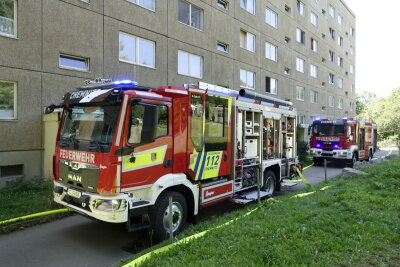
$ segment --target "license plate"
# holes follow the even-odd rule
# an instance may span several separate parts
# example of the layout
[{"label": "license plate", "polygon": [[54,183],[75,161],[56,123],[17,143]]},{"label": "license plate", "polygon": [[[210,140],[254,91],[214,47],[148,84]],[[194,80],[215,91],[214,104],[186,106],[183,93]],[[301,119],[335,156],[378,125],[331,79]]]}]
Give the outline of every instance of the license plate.
[{"label": "license plate", "polygon": [[69,188],[67,192],[68,195],[73,197],[76,198],[80,198],[82,194],[81,192],[73,189]]}]

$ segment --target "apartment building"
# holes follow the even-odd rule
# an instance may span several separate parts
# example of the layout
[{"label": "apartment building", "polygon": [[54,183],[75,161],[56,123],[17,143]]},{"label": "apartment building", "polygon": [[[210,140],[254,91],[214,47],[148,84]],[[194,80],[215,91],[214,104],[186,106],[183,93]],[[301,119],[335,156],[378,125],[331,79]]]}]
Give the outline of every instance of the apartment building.
[{"label": "apartment building", "polygon": [[355,16],[342,0],[337,0],[147,0],[0,0],[0,180],[23,176],[30,177],[42,175],[44,137],[42,117],[44,106],[59,102],[63,94],[83,84],[84,80],[100,77],[115,79],[134,79],[144,86],[179,85],[201,81],[235,89],[243,88],[292,101],[299,112],[299,121],[304,127],[317,117],[335,118],[355,115]]}]

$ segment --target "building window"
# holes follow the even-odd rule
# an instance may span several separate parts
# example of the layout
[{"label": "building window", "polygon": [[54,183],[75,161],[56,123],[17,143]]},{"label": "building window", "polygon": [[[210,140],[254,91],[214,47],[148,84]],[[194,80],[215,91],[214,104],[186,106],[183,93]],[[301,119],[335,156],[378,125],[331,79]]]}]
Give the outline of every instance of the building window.
[{"label": "building window", "polygon": [[277,22],[278,14],[273,11],[267,8],[266,9],[266,23],[275,28],[277,28]]},{"label": "building window", "polygon": [[276,61],[277,61],[277,47],[267,42],[265,44],[265,48],[266,52],[265,57],[271,60]]},{"label": "building window", "polygon": [[68,55],[63,55],[62,53],[59,58],[59,67],[73,70],[86,71],[86,72],[89,71],[89,60],[88,58],[72,56]]},{"label": "building window", "polygon": [[298,28],[296,30],[296,41],[302,44],[305,44],[305,32],[302,30]]},{"label": "building window", "polygon": [[178,21],[192,27],[197,28],[195,29],[203,30],[203,10],[185,1],[181,0],[179,0],[178,13]]},{"label": "building window", "polygon": [[329,73],[328,80],[329,84],[334,84],[335,82],[335,75],[331,73]]},{"label": "building window", "polygon": [[154,11],[155,9],[155,0],[128,0],[128,1],[143,7]]},{"label": "building window", "polygon": [[290,42],[290,38],[286,36],[284,40],[286,44],[289,44]]},{"label": "building window", "polygon": [[310,20],[311,24],[315,26],[316,28],[318,25],[318,16],[313,12],[311,12],[310,15]]},{"label": "building window", "polygon": [[119,32],[119,60],[125,62],[155,68],[155,42],[148,40],[135,36]]},{"label": "building window", "polygon": [[245,71],[247,70],[240,69],[240,87],[248,88],[251,89],[255,89],[255,73],[250,71]]},{"label": "building window", "polygon": [[355,84],[352,84],[351,87],[351,92],[355,92]]},{"label": "building window", "polygon": [[296,58],[296,70],[302,73],[304,73],[304,60],[299,58]]},{"label": "building window", "polygon": [[353,74],[354,74],[355,70],[354,66],[352,65],[350,65],[350,73]]},{"label": "building window", "polygon": [[203,66],[203,58],[200,56],[191,54],[184,51],[178,50],[178,74],[189,76],[197,78],[202,78]]},{"label": "building window", "polygon": [[341,26],[343,23],[343,17],[340,15],[338,15],[338,22]]},{"label": "building window", "polygon": [[90,2],[90,0],[79,0],[81,1],[89,4]]},{"label": "building window", "polygon": [[217,3],[218,6],[225,9],[228,9],[229,3],[228,1],[222,0],[218,0]]},{"label": "building window", "polygon": [[290,68],[286,67],[284,69],[284,74],[286,75],[290,75],[290,70],[291,72]]},{"label": "building window", "polygon": [[334,62],[335,53],[331,50],[329,50],[329,60],[332,62]]},{"label": "building window", "polygon": [[285,5],[285,10],[288,14],[289,13],[291,12],[291,8],[287,5]]},{"label": "building window", "polygon": [[352,27],[350,27],[350,35],[353,36],[355,35],[355,29]]},{"label": "building window", "polygon": [[299,116],[298,117],[298,124],[305,124],[305,115],[301,115]]},{"label": "building window", "polygon": [[350,102],[350,111],[355,111],[354,105],[355,107],[354,102]]},{"label": "building window", "polygon": [[342,78],[338,78],[338,87],[342,89],[343,87],[343,79]]},{"label": "building window", "polygon": [[243,30],[240,30],[240,47],[252,52],[255,52],[255,35]]},{"label": "building window", "polygon": [[338,37],[338,45],[342,47],[343,47],[343,37],[339,36]]},{"label": "building window", "polygon": [[335,30],[331,28],[329,28],[329,35],[332,40],[336,39],[335,38]]},{"label": "building window", "polygon": [[354,55],[354,47],[352,46],[350,46],[350,54],[353,55]]},{"label": "building window", "polygon": [[254,15],[255,13],[255,0],[240,0],[240,7],[247,11],[248,12]]},{"label": "building window", "polygon": [[334,96],[329,96],[328,101],[329,108],[330,107],[335,107],[335,100]]},{"label": "building window", "polygon": [[225,43],[218,41],[217,44],[217,50],[224,52],[226,52],[226,54],[229,50],[229,45]]},{"label": "building window", "polygon": [[338,109],[343,109],[343,99],[338,99]]},{"label": "building window", "polygon": [[275,94],[276,96],[277,92],[277,80],[269,77],[266,77],[266,92],[268,93]]},{"label": "building window", "polygon": [[302,16],[305,16],[305,6],[303,2],[302,4],[302,2],[298,0],[297,3],[297,9],[298,13]]},{"label": "building window", "polygon": [[318,77],[318,70],[317,66],[316,66],[312,64],[310,64],[310,76],[316,78]]},{"label": "building window", "polygon": [[344,59],[341,57],[337,57],[337,63],[339,67],[343,67],[343,65]]},{"label": "building window", "polygon": [[8,81],[1,81],[0,79],[0,120],[3,119],[17,119],[17,84],[16,82]]},{"label": "building window", "polygon": [[329,15],[334,18],[335,16],[335,8],[331,5],[329,5],[328,10]]},{"label": "building window", "polygon": [[318,42],[313,38],[311,38],[311,49],[313,52],[317,52],[318,50]]},{"label": "building window", "polygon": [[2,35],[15,37],[17,34],[17,1],[15,0],[2,0],[0,6],[0,34]]},{"label": "building window", "polygon": [[318,92],[313,90],[311,90],[310,93],[310,102],[316,104],[318,103]]},{"label": "building window", "polygon": [[300,86],[296,86],[296,99],[299,100],[304,101],[305,97],[305,88]]}]

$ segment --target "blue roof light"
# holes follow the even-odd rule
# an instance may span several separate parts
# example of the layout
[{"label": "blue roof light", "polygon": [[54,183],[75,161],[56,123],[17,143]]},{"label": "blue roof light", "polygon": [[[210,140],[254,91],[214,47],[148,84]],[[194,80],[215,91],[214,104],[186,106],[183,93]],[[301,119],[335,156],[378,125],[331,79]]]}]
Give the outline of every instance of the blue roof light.
[{"label": "blue roof light", "polygon": [[316,120],[320,120],[319,116],[317,119],[316,117]]},{"label": "blue roof light", "polygon": [[139,84],[135,81],[129,80],[121,80],[119,81],[115,81],[114,84],[117,85],[131,85],[129,84],[133,85],[137,85]]}]

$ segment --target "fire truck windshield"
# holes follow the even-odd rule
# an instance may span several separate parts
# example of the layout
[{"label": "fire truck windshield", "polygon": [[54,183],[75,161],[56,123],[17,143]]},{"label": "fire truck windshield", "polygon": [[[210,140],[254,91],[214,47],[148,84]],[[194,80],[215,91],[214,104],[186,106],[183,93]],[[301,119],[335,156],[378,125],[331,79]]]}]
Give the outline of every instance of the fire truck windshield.
[{"label": "fire truck windshield", "polygon": [[[84,142],[86,145],[91,144],[96,144],[101,152],[104,145],[109,147],[111,145],[117,120],[119,109],[119,105],[89,106],[76,105],[71,107],[65,108],[60,135],[60,139],[64,141],[68,141],[74,144]],[[82,148],[79,144],[76,148]],[[86,150],[83,146],[82,150]]]},{"label": "fire truck windshield", "polygon": [[344,136],[345,132],[345,128],[344,124],[314,124],[312,130],[313,128],[313,135],[316,136]]}]

